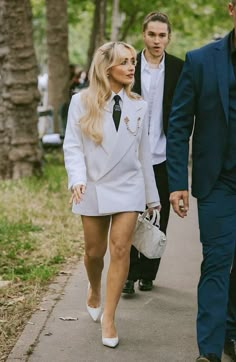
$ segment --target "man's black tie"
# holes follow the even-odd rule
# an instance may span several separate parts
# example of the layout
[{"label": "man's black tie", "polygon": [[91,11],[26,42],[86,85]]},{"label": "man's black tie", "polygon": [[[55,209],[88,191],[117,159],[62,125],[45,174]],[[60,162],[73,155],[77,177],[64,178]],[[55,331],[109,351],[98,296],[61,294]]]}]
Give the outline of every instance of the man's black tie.
[{"label": "man's black tie", "polygon": [[113,99],[114,99],[115,103],[113,107],[113,118],[115,125],[117,131],[118,131],[120,120],[121,114],[121,110],[119,102],[121,98],[120,97],[119,95],[115,95]]}]

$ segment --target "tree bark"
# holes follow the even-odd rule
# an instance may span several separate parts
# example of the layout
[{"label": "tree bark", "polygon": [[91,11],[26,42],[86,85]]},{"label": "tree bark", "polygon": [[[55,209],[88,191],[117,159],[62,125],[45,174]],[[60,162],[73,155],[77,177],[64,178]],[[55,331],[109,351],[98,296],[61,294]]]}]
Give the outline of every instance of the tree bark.
[{"label": "tree bark", "polygon": [[104,43],[105,39],[105,34],[106,12],[106,0],[94,0],[95,6],[92,30],[90,38],[90,44],[88,52],[87,70],[90,67],[93,55],[96,49]]},{"label": "tree bark", "polygon": [[37,106],[39,99],[39,93],[37,87],[37,64],[33,45],[32,34],[32,14],[29,0],[0,0],[0,179],[16,178],[32,175],[34,171],[41,169],[41,154],[38,143],[37,120]]},{"label": "tree bark", "polygon": [[111,40],[113,41],[117,41],[118,39],[119,31],[121,24],[121,16],[119,10],[119,0],[113,0],[112,15],[112,22],[111,27],[112,25],[111,34]]},{"label": "tree bark", "polygon": [[67,5],[67,0],[46,0],[47,36],[48,62],[48,105],[53,106],[54,120],[54,131],[59,132],[60,128],[58,115],[61,107],[64,103],[68,102],[69,94],[69,67],[68,44],[68,28]]}]

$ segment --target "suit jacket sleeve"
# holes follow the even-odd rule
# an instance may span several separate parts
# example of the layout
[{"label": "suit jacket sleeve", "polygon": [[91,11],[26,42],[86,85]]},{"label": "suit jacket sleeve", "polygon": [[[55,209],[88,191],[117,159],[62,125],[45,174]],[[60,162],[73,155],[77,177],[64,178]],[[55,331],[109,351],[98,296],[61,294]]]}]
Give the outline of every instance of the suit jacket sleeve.
[{"label": "suit jacket sleeve", "polygon": [[172,106],[170,117],[167,138],[167,165],[169,184],[169,192],[184,190],[188,190],[188,167],[189,145],[189,139],[193,130],[195,107],[195,89],[193,76],[194,72],[192,61],[191,54],[187,53],[183,69],[175,91]]},{"label": "suit jacket sleeve", "polygon": [[147,111],[144,117],[142,133],[140,142],[139,151],[139,159],[142,166],[143,174],[144,178],[146,198],[146,202],[148,206],[153,207],[160,205],[160,200],[155,180],[154,173],[151,161],[151,155],[148,134],[148,120],[147,115]]},{"label": "suit jacket sleeve", "polygon": [[79,124],[80,110],[79,103],[80,105],[80,97],[78,93],[72,97],[71,102],[69,107],[67,124],[64,142],[63,147],[64,151],[64,155],[65,165],[67,171],[68,177],[68,188],[70,189],[73,185],[77,184],[81,184],[86,185],[87,179],[86,174],[86,170],[85,159],[83,151],[83,144],[82,137]]}]

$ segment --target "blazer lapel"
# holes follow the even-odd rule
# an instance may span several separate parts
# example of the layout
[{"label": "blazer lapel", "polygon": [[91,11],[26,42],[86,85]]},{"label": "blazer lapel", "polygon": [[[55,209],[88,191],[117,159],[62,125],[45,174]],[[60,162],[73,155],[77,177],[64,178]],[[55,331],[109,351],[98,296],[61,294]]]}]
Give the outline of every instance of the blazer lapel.
[{"label": "blazer lapel", "polygon": [[228,46],[229,36],[227,36],[217,43],[214,49],[217,53],[217,55],[214,53],[213,55],[217,73],[218,85],[222,103],[224,109],[226,120],[228,123],[228,119],[229,97],[229,72],[225,71],[228,69],[229,60],[228,51]]},{"label": "blazer lapel", "polygon": [[[131,146],[135,140],[135,135],[130,131],[135,131],[137,128],[138,122],[141,122],[139,109],[140,110],[142,106],[137,104],[140,102],[134,102],[128,98],[128,97],[125,93],[124,97],[122,110],[119,128],[117,133],[113,124],[113,129],[110,136],[107,128],[106,142],[107,142],[105,147],[109,149],[110,155],[102,173],[99,178],[101,178],[108,172],[120,161],[127,151]],[[107,138],[110,137],[110,142]],[[107,146],[109,142],[110,147]],[[115,129],[115,134],[113,133]]]},{"label": "blazer lapel", "polygon": [[175,72],[175,70],[172,64],[171,63],[171,57],[170,59],[168,53],[165,52],[165,73],[164,86],[163,103],[165,103],[169,96],[169,94],[171,91],[173,87],[173,80]]},{"label": "blazer lapel", "polygon": [[172,102],[169,101],[172,100],[173,94],[173,88],[175,87],[175,83],[174,81],[176,77],[176,70],[171,58],[168,53],[165,52],[165,70],[164,81],[163,102],[163,125],[165,130],[167,130],[167,127],[168,119],[167,115],[169,112],[168,108],[171,107],[168,105]]},{"label": "blazer lapel", "polygon": [[142,52],[140,52],[137,56],[137,63],[135,69],[135,82],[132,91],[140,95],[141,95],[141,58]]}]

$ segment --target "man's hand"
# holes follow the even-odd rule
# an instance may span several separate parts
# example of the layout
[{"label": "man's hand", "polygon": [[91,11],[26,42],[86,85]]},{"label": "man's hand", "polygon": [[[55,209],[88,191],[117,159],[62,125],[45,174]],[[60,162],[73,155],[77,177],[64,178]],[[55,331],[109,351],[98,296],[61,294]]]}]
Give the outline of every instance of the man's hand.
[{"label": "man's hand", "polygon": [[187,214],[189,207],[189,194],[187,190],[182,190],[184,191],[177,191],[170,193],[170,202],[175,213],[176,213],[181,217],[183,218],[188,215]]}]

